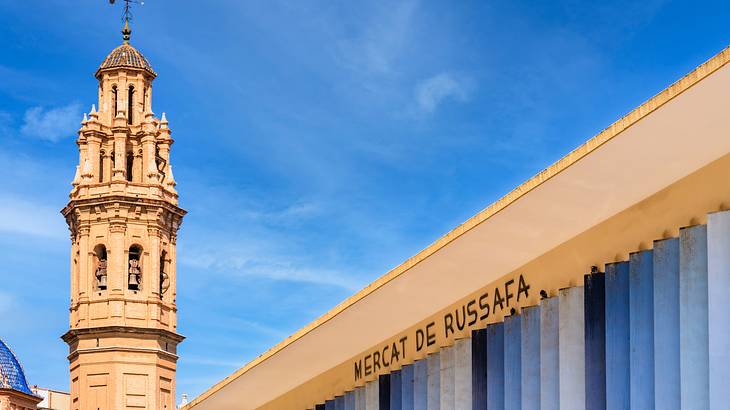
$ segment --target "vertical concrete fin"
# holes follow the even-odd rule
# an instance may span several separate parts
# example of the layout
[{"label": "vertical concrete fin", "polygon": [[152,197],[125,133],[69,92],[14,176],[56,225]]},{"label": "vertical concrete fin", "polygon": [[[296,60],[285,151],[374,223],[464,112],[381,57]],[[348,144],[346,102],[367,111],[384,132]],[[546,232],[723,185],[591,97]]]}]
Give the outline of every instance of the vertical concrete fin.
[{"label": "vertical concrete fin", "polygon": [[472,400],[473,396],[472,389],[472,340],[468,339],[460,339],[456,341],[454,346],[455,352],[455,373],[454,377],[455,383],[455,410],[472,410]]},{"label": "vertical concrete fin", "polygon": [[350,391],[346,393],[345,392],[344,401],[344,410],[356,410],[356,402],[355,391]]},{"label": "vertical concrete fin", "polygon": [[390,384],[389,388],[390,394],[389,399],[390,406],[390,410],[402,410],[402,393],[403,389],[402,382],[402,374],[401,370],[395,370],[390,375]]},{"label": "vertical concrete fin", "polygon": [[540,350],[540,306],[533,306],[522,310],[521,325],[521,402],[523,410],[540,410],[540,371],[541,367]]},{"label": "vertical concrete fin", "polygon": [[472,410],[483,410],[487,408],[487,329],[480,329],[472,331],[471,343],[472,359]]},{"label": "vertical concrete fin", "polygon": [[401,396],[402,410],[414,410],[414,364],[409,364],[402,367],[401,371]]},{"label": "vertical concrete fin", "polygon": [[585,326],[584,330],[585,356],[586,410],[606,410],[606,374],[605,341],[605,274],[601,272],[594,272],[584,276],[584,308]]},{"label": "vertical concrete fin", "polygon": [[728,385],[730,381],[730,211],[713,213],[708,216],[707,233],[708,271],[708,331],[709,341],[708,345],[709,367],[709,410],[727,409],[730,404],[730,389]]},{"label": "vertical concrete fin", "polygon": [[367,382],[365,386],[365,410],[380,410],[379,393],[379,380],[372,380],[374,381]]},{"label": "vertical concrete fin", "polygon": [[704,224],[680,229],[680,266],[679,270],[680,302],[680,353],[681,409],[709,409],[708,368],[708,281],[707,228]]},{"label": "vertical concrete fin", "polygon": [[377,397],[378,407],[377,405],[378,410],[391,410],[390,404],[391,388],[390,390],[391,382],[391,374],[386,374],[384,375],[380,375],[377,381],[378,388]]},{"label": "vertical concrete fin", "polygon": [[427,361],[425,358],[414,362],[414,393],[413,408],[416,410],[422,410],[427,409],[428,395],[428,370]]},{"label": "vertical concrete fin", "polygon": [[504,410],[505,399],[504,384],[504,323],[495,323],[487,326],[487,410]]},{"label": "vertical concrete fin", "polygon": [[438,352],[428,355],[426,359],[427,367],[427,405],[425,410],[439,410],[440,404],[440,354]]},{"label": "vertical concrete fin", "polygon": [[365,388],[364,386],[362,387],[358,387],[355,391],[355,409],[358,410],[366,410],[366,395]]},{"label": "vertical concrete fin", "polygon": [[679,238],[674,238],[654,241],[653,260],[654,349],[655,406],[660,409],[675,410],[680,410],[681,399],[680,394],[680,353],[679,312],[680,308],[679,297]]},{"label": "vertical concrete fin", "polygon": [[584,334],[584,290],[581,286],[559,290],[559,347],[558,351],[559,357],[559,376],[560,410],[585,410],[585,357]]},{"label": "vertical concrete fin", "polygon": [[521,397],[521,316],[515,315],[506,318],[504,324],[505,341],[504,342],[504,379],[505,401],[505,410],[522,410]]},{"label": "vertical concrete fin", "polygon": [[559,368],[560,364],[559,355],[559,297],[544,299],[540,302],[540,394],[540,410],[558,410],[560,407],[560,373]]},{"label": "vertical concrete fin", "polygon": [[345,396],[339,396],[335,398],[335,410],[345,410]]},{"label": "vertical concrete fin", "polygon": [[605,279],[606,325],[606,406],[607,410],[626,410],[630,408],[630,372],[629,363],[630,359],[629,328],[630,317],[629,306],[629,262],[619,262],[609,264],[605,266],[606,275]]},{"label": "vertical concrete fin", "polygon": [[653,324],[653,258],[652,251],[642,251],[630,254],[629,280],[630,316],[630,393],[632,410],[654,410],[654,364],[653,355],[654,351]]},{"label": "vertical concrete fin", "polygon": [[454,410],[455,400],[455,351],[453,346],[449,346],[441,349],[439,354],[440,356],[440,392],[439,396],[440,402],[440,410]]}]

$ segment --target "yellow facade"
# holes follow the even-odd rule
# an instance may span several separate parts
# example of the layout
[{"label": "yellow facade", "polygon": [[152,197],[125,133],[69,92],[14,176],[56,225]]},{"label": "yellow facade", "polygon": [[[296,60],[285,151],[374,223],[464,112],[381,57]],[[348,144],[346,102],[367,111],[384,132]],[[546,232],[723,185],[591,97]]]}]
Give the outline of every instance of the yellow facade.
[{"label": "yellow facade", "polygon": [[78,140],[79,162],[68,204],[62,211],[71,231],[71,287],[70,330],[62,337],[70,347],[71,410],[134,409],[173,409],[175,400],[176,348],[184,338],[176,332],[176,236],[185,211],[178,207],[178,197],[170,163],[171,132],[164,114],[157,119],[152,112],[152,83],[156,75],[147,61],[128,41],[130,31],[126,26],[124,43],[112,51],[97,71],[98,87],[98,102],[83,121]]}]

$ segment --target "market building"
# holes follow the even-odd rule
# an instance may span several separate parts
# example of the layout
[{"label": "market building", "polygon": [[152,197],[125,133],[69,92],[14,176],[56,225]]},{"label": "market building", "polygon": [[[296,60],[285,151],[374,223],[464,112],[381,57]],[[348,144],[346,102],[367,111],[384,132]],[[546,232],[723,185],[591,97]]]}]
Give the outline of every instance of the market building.
[{"label": "market building", "polygon": [[209,389],[183,408],[193,410],[232,409],[500,409],[726,409],[730,399],[730,297],[730,104],[730,49],[726,49],[413,257]]}]

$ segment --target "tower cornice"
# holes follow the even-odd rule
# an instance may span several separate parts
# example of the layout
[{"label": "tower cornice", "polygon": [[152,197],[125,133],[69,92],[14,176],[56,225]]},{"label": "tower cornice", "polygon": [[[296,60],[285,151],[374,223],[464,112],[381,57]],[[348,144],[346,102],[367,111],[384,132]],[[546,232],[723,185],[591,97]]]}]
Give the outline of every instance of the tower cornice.
[{"label": "tower cornice", "polygon": [[114,203],[133,205],[133,206],[142,205],[162,208],[181,218],[187,214],[187,211],[180,207],[167,201],[140,197],[134,197],[119,195],[107,195],[99,197],[71,199],[61,212],[66,218],[76,209]]},{"label": "tower cornice", "polygon": [[182,342],[185,338],[183,335],[170,331],[166,329],[130,326],[105,326],[101,327],[91,327],[70,329],[60,338],[67,343],[73,343],[73,341],[84,336],[93,336],[109,334],[132,334],[141,335],[160,336],[168,338],[173,341],[178,343]]}]

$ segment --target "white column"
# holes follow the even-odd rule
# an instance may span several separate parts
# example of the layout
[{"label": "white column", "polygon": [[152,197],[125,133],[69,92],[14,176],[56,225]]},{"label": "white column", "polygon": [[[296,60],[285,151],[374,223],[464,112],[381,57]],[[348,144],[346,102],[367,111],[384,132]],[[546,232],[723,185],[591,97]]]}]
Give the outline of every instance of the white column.
[{"label": "white column", "polygon": [[709,392],[708,369],[709,363],[708,342],[708,279],[707,226],[703,225],[691,226],[680,230],[679,284],[680,302],[680,323],[679,327],[680,337],[680,386],[681,408],[685,410],[694,409],[709,409]]},{"label": "white column", "polygon": [[358,410],[366,410],[366,402],[365,387],[363,386],[364,387],[359,387],[354,391],[355,395],[355,409]]},{"label": "white column", "polygon": [[355,395],[356,395],[355,391],[350,391],[345,393],[345,400],[344,409],[347,410],[356,410],[356,399]]},{"label": "white column", "polygon": [[454,410],[455,402],[455,353],[453,345],[440,349],[440,392],[439,396],[440,404],[440,410]]},{"label": "white column", "polygon": [[629,323],[630,319],[629,300],[629,262],[624,262],[606,264],[606,275],[605,294],[606,311],[605,315],[606,327],[606,410],[625,410],[630,408],[630,364]]},{"label": "white column", "polygon": [[439,410],[440,402],[440,355],[438,352],[429,355],[426,359],[427,365],[427,403],[426,410]]},{"label": "white column", "polygon": [[654,410],[654,363],[653,356],[654,352],[653,337],[653,256],[652,251],[643,251],[630,254],[629,270],[630,330],[630,402],[632,410]]},{"label": "white column", "polygon": [[558,410],[560,407],[560,380],[559,375],[560,371],[559,348],[559,297],[545,299],[540,302],[540,385],[541,391],[540,396],[541,410]]},{"label": "white column", "polygon": [[523,410],[540,410],[540,375],[541,371],[540,348],[541,344],[540,329],[540,306],[533,306],[522,310],[521,331],[521,405]]},{"label": "white column", "polygon": [[414,410],[414,364],[409,364],[401,367],[401,410]]},{"label": "white column", "polygon": [[455,352],[455,410],[472,410],[472,342],[470,338],[462,339],[456,341],[454,346]]},{"label": "white column", "polygon": [[427,359],[423,358],[414,363],[414,377],[413,400],[413,410],[423,410],[427,408],[428,396],[428,370]]},{"label": "white column", "polygon": [[379,410],[379,382],[377,378],[376,379],[365,384],[365,410]]},{"label": "white column", "polygon": [[708,300],[709,372],[709,398],[710,410],[727,409],[730,404],[730,389],[728,385],[730,381],[730,212],[719,212],[708,215],[707,233],[708,271]]},{"label": "white column", "polygon": [[521,372],[521,316],[517,315],[513,315],[504,319],[504,398],[505,410],[522,410],[521,397],[521,385],[522,381]]},{"label": "white column", "polygon": [[585,410],[585,364],[584,327],[584,290],[582,286],[559,290],[559,372],[560,410]]},{"label": "white column", "polygon": [[654,242],[654,278],[653,282],[654,290],[654,349],[655,407],[668,410],[680,410],[681,396],[680,378],[679,301],[679,240],[675,237]]}]

